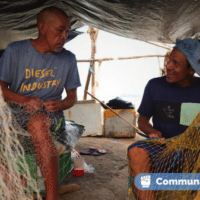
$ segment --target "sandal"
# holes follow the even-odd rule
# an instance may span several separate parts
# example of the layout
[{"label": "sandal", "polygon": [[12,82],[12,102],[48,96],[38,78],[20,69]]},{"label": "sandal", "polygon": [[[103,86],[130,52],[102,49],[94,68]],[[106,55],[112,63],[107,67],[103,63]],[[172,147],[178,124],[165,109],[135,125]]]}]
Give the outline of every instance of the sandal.
[{"label": "sandal", "polygon": [[101,149],[101,146],[98,146],[94,147],[90,147],[90,150],[94,150],[99,153],[104,155],[106,152],[105,150]]},{"label": "sandal", "polygon": [[94,149],[90,149],[87,151],[80,151],[80,154],[83,155],[91,155],[95,156],[99,156],[103,155]]}]

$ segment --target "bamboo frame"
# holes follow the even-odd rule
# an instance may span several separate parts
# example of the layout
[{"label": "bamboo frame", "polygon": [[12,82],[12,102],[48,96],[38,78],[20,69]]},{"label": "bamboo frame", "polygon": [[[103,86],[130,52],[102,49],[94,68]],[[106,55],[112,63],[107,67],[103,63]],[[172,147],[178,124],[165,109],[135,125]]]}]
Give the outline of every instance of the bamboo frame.
[{"label": "bamboo frame", "polygon": [[[95,73],[95,62],[94,62],[96,51],[96,42],[98,34],[98,29],[95,30],[93,27],[89,27],[88,31],[90,35],[91,41],[91,60],[90,62],[92,67]],[[95,95],[95,74],[92,74],[89,69],[87,78],[85,88],[86,92],[87,91],[89,86],[90,80],[91,79],[92,84],[91,86],[92,94]],[[84,93],[83,100],[86,100],[87,98],[87,93]]]},{"label": "bamboo frame", "polygon": [[95,59],[80,60],[77,60],[77,62],[93,62],[106,61],[121,60],[133,59],[146,58],[161,57],[165,57],[165,55],[148,55],[144,56],[139,56],[125,57],[120,57],[116,59],[112,58]]},{"label": "bamboo frame", "polygon": [[172,47],[168,47],[166,44],[165,46],[159,45],[157,44],[152,42],[144,41],[145,42],[152,45],[163,48],[170,50],[172,50]]}]

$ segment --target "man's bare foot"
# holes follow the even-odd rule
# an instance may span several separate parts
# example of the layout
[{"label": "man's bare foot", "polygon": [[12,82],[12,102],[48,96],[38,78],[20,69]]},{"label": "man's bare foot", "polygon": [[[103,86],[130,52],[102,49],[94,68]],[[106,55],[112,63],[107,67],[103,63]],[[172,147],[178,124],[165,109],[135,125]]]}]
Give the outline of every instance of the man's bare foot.
[{"label": "man's bare foot", "polygon": [[[66,193],[78,191],[80,188],[81,187],[76,184],[70,184],[68,185],[60,186],[59,189],[59,194],[61,195]],[[33,195],[33,199],[36,200],[37,199],[37,195],[35,192]],[[45,194],[41,194],[41,197],[44,198],[45,198]]]}]

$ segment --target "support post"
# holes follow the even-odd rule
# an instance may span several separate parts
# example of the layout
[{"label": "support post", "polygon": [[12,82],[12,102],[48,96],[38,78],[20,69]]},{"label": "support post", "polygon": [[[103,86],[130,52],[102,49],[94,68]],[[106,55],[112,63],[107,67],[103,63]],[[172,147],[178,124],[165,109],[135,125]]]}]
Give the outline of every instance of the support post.
[{"label": "support post", "polygon": [[[95,29],[91,27],[89,27],[88,32],[90,34],[91,42],[91,59],[95,59],[96,49],[96,41],[98,34],[98,29]],[[92,92],[91,92],[94,96],[95,94],[95,74],[91,73],[90,69],[88,72],[88,74],[85,87],[85,91],[89,91],[88,90],[91,77],[92,75],[92,83],[91,88]],[[93,61],[91,61],[90,64],[94,72],[95,72],[95,62]],[[83,100],[87,100],[87,94],[88,93],[84,92],[84,95]]]}]

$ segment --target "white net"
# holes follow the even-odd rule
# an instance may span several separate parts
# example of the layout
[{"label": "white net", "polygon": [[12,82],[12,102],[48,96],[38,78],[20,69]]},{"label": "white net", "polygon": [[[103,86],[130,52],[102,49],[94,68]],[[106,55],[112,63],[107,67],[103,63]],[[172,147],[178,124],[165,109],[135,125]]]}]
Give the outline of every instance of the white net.
[{"label": "white net", "polygon": [[23,135],[27,137],[30,135],[19,127],[17,123],[13,123],[13,119],[12,118],[10,109],[3,99],[1,90],[0,92],[0,200],[26,200],[33,199],[33,192],[36,193],[37,199],[41,199],[37,185],[35,180],[31,177],[28,165],[27,165],[25,157],[25,152],[18,139],[18,134]]},{"label": "white net", "polygon": [[[46,137],[34,139],[26,128],[27,124],[31,117],[28,113],[24,112],[24,108],[16,104],[7,104],[2,97],[2,92],[0,87],[0,200],[18,200],[41,199],[40,192],[45,189],[44,184],[45,177],[41,178],[40,170],[45,172],[46,175],[51,172],[48,171],[51,158],[57,155],[67,153],[74,148],[77,142],[84,130],[84,126],[75,123],[70,121],[65,121],[64,117],[57,120],[52,113],[51,121],[47,120],[46,123],[40,123],[40,119],[36,118],[35,121],[35,125],[33,129],[33,135],[37,134],[38,128],[44,136],[44,126],[50,127],[51,126],[55,126],[49,137]],[[40,154],[36,152],[41,150],[41,145],[44,151]],[[43,163],[39,168],[37,163]],[[36,163],[36,158],[35,153],[38,157]],[[50,149],[45,147],[50,146]]]}]

